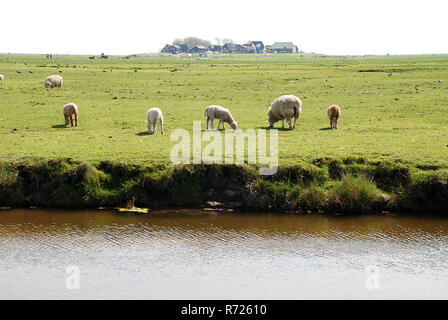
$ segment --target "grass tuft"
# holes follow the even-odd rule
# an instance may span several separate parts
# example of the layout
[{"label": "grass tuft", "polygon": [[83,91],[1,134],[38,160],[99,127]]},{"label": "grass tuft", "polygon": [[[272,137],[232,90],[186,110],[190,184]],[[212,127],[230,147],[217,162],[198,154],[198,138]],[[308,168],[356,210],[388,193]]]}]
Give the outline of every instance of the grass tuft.
[{"label": "grass tuft", "polygon": [[372,212],[381,204],[381,192],[377,187],[373,181],[364,175],[360,175],[356,176],[351,174],[347,175],[344,175],[340,181],[336,181],[332,186],[328,196],[328,205],[333,211],[337,211],[349,213],[355,213]]}]

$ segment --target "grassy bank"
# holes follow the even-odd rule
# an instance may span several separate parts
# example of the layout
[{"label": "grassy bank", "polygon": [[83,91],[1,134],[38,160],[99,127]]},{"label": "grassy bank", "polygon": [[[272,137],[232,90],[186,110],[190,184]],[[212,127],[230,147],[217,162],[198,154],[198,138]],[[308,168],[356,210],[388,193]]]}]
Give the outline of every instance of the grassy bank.
[{"label": "grassy bank", "polygon": [[[442,211],[447,208],[448,126],[446,111],[448,104],[448,56],[334,57],[286,54],[282,55],[216,55],[207,60],[183,57],[177,58],[154,55],[123,60],[118,57],[91,60],[85,56],[55,56],[51,60],[42,55],[0,55],[0,73],[5,75],[5,83],[0,86],[0,206],[39,206],[72,208],[119,207],[206,206],[215,203],[244,210],[337,212],[341,213],[395,211]],[[279,170],[274,177],[260,177],[255,166],[191,165],[176,167],[171,165],[170,152],[177,142],[169,140],[174,129],[184,129],[191,134],[193,121],[201,121],[203,130],[206,123],[202,112],[207,105],[216,104],[229,108],[242,130],[267,128],[267,111],[271,101],[283,94],[295,94],[303,100],[302,112],[296,130],[278,130]],[[148,135],[144,119],[149,107],[159,107],[163,110],[166,134]],[[80,109],[79,126],[72,128],[64,125],[61,106],[74,101]],[[330,104],[340,104],[343,113],[337,130],[330,130],[326,110]],[[62,89],[46,90],[43,85],[44,77],[60,72],[65,80]]]},{"label": "grassy bank", "polygon": [[295,165],[281,166],[275,176],[259,176],[256,166],[214,165],[151,166],[128,165],[111,162],[83,163],[67,160],[0,163],[0,207],[25,207],[29,206],[71,208],[122,207],[147,207],[152,208],[177,206],[186,207],[199,207],[217,206],[246,210],[285,212],[289,211],[339,213],[371,213],[387,211],[402,212],[435,212],[446,213],[448,208],[448,169],[418,168],[409,165],[384,161],[370,162],[362,158],[347,158],[340,160],[320,157],[307,165]]}]

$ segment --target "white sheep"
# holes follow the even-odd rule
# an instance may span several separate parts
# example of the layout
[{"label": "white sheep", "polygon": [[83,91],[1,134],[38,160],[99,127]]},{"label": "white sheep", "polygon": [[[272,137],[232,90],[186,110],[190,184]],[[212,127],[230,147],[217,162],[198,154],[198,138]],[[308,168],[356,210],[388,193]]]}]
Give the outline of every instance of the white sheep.
[{"label": "white sheep", "polygon": [[211,127],[213,131],[214,129],[214,119],[218,119],[219,120],[217,129],[219,130],[222,123],[222,128],[225,129],[224,124],[225,122],[229,124],[232,128],[233,130],[237,130],[237,123],[234,119],[229,110],[220,106],[216,105],[211,105],[206,108],[204,112],[204,117],[205,115],[207,119],[206,122],[206,127],[208,131],[209,125],[209,120],[211,123]]},{"label": "white sheep", "polygon": [[3,85],[4,81],[4,75],[2,74],[0,74],[0,81]]},{"label": "white sheep", "polygon": [[164,134],[164,130],[163,121],[162,111],[158,108],[152,108],[147,111],[146,117],[146,121],[149,132],[151,134],[155,133],[157,129],[157,125],[159,121],[160,122],[161,128],[161,133]]},{"label": "white sheep", "polygon": [[79,111],[77,105],[74,103],[69,103],[63,106],[63,113],[65,120],[65,125],[66,125],[70,124],[73,128],[73,114],[74,116],[75,122],[75,126],[79,125],[78,124],[78,119]]},{"label": "white sheep", "polygon": [[[293,95],[283,95],[274,100],[271,105],[268,111],[268,121],[271,129],[276,122],[282,120],[282,128],[284,128],[284,120],[286,120],[288,124],[290,129],[295,129],[297,119],[301,116],[301,108],[302,104],[301,100],[297,97]],[[294,118],[294,125],[291,125],[291,119]]]},{"label": "white sheep", "polygon": [[52,76],[48,76],[44,81],[44,84],[45,88],[50,88],[57,87],[61,88],[62,86],[63,80],[61,76],[59,75],[50,75]]},{"label": "white sheep", "polygon": [[339,106],[337,105],[331,105],[327,110],[327,116],[330,122],[331,129],[337,129],[338,127],[338,121],[341,115],[341,110]]}]

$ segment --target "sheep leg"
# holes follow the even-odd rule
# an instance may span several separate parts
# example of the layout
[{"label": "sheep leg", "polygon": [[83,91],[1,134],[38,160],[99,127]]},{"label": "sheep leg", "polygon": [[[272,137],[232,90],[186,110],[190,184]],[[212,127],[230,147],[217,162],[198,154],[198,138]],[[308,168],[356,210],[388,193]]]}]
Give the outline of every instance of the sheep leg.
[{"label": "sheep leg", "polygon": [[157,129],[157,126],[158,122],[155,122],[153,128],[153,133],[156,133]]},{"label": "sheep leg", "polygon": [[67,116],[64,116],[65,120],[65,125],[69,125],[69,120]]},{"label": "sheep leg", "polygon": [[75,119],[75,125],[77,128],[78,124],[78,119],[77,114],[74,115]]},{"label": "sheep leg", "polygon": [[163,120],[161,117],[160,121],[161,129],[161,133],[164,134]]},{"label": "sheep leg", "polygon": [[297,127],[296,126],[296,124],[297,118],[294,118],[294,123],[293,128]]},{"label": "sheep leg", "polygon": [[69,119],[70,120],[70,124],[73,128],[73,118],[71,115]]},{"label": "sheep leg", "polygon": [[220,128],[221,124],[222,124],[222,120],[220,118],[219,120],[217,129],[219,132]]},{"label": "sheep leg", "polygon": [[336,119],[335,122],[335,129],[338,129],[338,123]]},{"label": "sheep leg", "polygon": [[211,129],[214,130],[214,119],[210,119],[211,123]]},{"label": "sheep leg", "polygon": [[288,119],[286,120],[289,126],[289,129],[292,129],[291,119]]},{"label": "sheep leg", "polygon": [[207,115],[206,124],[206,128],[208,131],[209,127],[209,123],[210,119]]},{"label": "sheep leg", "polygon": [[284,119],[282,119],[282,129],[284,129]]}]

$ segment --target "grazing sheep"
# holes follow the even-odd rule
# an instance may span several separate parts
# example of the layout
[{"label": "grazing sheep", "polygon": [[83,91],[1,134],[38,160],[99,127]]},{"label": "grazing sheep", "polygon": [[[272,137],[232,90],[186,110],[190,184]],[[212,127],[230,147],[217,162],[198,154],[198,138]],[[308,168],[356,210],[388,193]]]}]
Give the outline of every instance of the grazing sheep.
[{"label": "grazing sheep", "polygon": [[149,133],[152,134],[156,132],[158,122],[160,122],[161,128],[161,133],[164,134],[164,130],[163,121],[162,111],[158,108],[152,108],[147,111],[146,119],[145,123],[146,122],[148,127]]},{"label": "grazing sheep", "polygon": [[79,125],[78,124],[78,119],[79,111],[77,105],[73,103],[67,103],[63,108],[63,113],[65,120],[65,125],[68,125],[70,122],[70,124],[73,128],[73,116],[74,114],[75,122],[75,126]]},{"label": "grazing sheep", "polygon": [[63,80],[61,76],[59,75],[50,75],[52,76],[48,76],[44,81],[44,84],[45,88],[50,88],[57,87],[61,88],[63,83]]},{"label": "grazing sheep", "polygon": [[330,122],[331,129],[337,129],[338,127],[338,121],[341,115],[341,110],[339,106],[337,105],[331,105],[327,110],[327,115]]},{"label": "grazing sheep", "polygon": [[3,85],[4,81],[4,75],[0,74],[0,81]]},{"label": "grazing sheep", "polygon": [[205,109],[204,114],[207,118],[206,123],[206,127],[208,131],[209,122],[210,120],[212,130],[214,130],[214,119],[218,119],[219,120],[217,129],[219,130],[222,123],[222,128],[225,129],[224,124],[225,122],[229,124],[232,128],[233,130],[237,130],[237,123],[234,119],[229,110],[220,106],[216,105],[210,105]]},{"label": "grazing sheep", "polygon": [[[284,128],[284,120],[286,120],[288,124],[290,129],[295,129],[297,119],[300,117],[302,104],[301,100],[297,97],[293,95],[283,95],[274,100],[271,105],[268,111],[268,121],[271,129],[273,127],[275,122],[282,120],[282,128]],[[291,125],[291,120],[294,116],[294,126]]]}]

